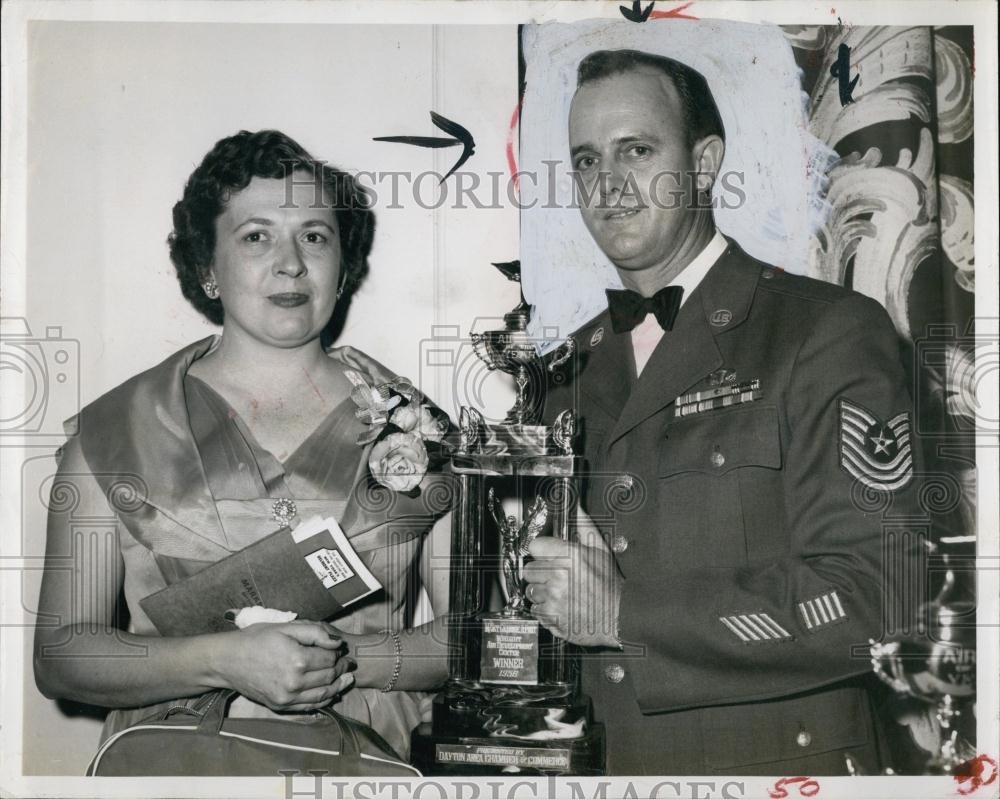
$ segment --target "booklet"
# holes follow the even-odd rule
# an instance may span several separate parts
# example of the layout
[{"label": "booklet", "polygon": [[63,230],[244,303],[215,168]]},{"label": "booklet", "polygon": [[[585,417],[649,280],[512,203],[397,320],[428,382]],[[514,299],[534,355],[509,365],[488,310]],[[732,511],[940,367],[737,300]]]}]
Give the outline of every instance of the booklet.
[{"label": "booklet", "polygon": [[211,565],[194,575],[140,600],[140,605],[162,636],[191,635],[235,629],[225,616],[227,611],[255,605],[295,612],[300,619],[322,620],[330,617],[349,605],[381,589],[381,585],[354,550],[335,519],[314,517],[294,529],[282,528],[252,545]]}]

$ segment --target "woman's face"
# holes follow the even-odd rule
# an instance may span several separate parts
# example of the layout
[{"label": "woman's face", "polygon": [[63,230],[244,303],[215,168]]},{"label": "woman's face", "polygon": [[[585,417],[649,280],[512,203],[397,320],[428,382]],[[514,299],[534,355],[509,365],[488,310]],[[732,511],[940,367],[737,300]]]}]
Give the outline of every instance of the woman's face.
[{"label": "woman's face", "polygon": [[225,313],[224,330],[247,335],[267,345],[285,348],[299,346],[316,338],[330,319],[335,305],[341,270],[340,238],[335,212],[308,172],[295,172],[292,179],[253,178],[245,189],[232,195],[216,222],[216,242],[211,274],[218,286]]}]

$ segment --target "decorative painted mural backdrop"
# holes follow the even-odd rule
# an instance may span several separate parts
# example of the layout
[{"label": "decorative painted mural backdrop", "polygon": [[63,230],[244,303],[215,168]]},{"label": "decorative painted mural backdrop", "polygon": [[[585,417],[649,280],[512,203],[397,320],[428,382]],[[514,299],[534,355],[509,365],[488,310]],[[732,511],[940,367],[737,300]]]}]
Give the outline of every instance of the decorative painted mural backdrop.
[{"label": "decorative painted mural backdrop", "polygon": [[[845,285],[878,300],[888,310],[899,333],[907,364],[911,365],[919,437],[923,447],[928,489],[924,505],[930,519],[929,536],[958,563],[973,557],[976,515],[974,359],[977,351],[975,304],[973,129],[974,50],[971,27],[914,27],[784,26],[809,96],[808,112],[811,132],[836,152],[838,159],[829,168],[826,199],[830,207],[826,224],[813,238],[807,275]],[[938,744],[935,715],[917,700],[888,697],[884,712],[910,733],[894,735],[892,743],[899,770],[911,774]],[[925,599],[938,590],[934,555],[929,556]],[[957,573],[960,591],[972,592],[972,567]],[[962,733],[974,741],[971,713],[962,723]],[[845,82],[851,98],[845,103],[840,95]]]}]

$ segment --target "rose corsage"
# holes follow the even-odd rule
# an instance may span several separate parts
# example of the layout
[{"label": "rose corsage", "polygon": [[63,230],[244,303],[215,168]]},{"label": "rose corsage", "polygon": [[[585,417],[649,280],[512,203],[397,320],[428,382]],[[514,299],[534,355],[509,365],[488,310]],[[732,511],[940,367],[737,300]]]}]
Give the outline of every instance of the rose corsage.
[{"label": "rose corsage", "polygon": [[357,437],[358,445],[365,446],[373,443],[368,464],[374,481],[392,490],[403,493],[416,492],[431,463],[442,460],[447,449],[444,439],[450,425],[447,416],[426,401],[407,378],[396,378],[390,382],[371,387],[359,373],[349,370],[345,373],[355,386],[351,396],[357,407],[355,415],[369,427]]}]

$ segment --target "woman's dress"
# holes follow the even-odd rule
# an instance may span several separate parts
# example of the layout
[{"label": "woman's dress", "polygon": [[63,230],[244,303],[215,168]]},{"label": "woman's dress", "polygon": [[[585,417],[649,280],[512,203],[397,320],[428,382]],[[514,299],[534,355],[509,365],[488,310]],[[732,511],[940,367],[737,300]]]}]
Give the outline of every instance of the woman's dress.
[{"label": "woman's dress", "polygon": [[[350,542],[385,588],[330,620],[340,629],[354,634],[406,628],[413,593],[410,581],[424,535],[442,510],[372,485],[367,468],[368,448],[357,445],[357,436],[364,429],[349,398],[335,408],[283,463],[259,444],[238,414],[208,385],[187,372],[190,364],[211,350],[214,338],[197,342],[102,397],[80,414],[80,442],[84,455],[122,523],[118,525],[124,569],[124,596],[130,615],[129,631],[139,635],[158,635],[138,602],[143,598],[268,535],[283,525],[273,517],[275,499],[292,499],[300,520],[316,515],[338,518]],[[343,714],[372,725],[404,759],[408,755],[410,730],[420,721],[422,693],[354,687],[333,706]],[[112,710],[104,725],[103,738],[171,705],[189,704],[195,697],[138,708]],[[240,715],[274,715],[268,708],[240,698]],[[308,720],[310,714],[284,715],[291,718]]]}]

